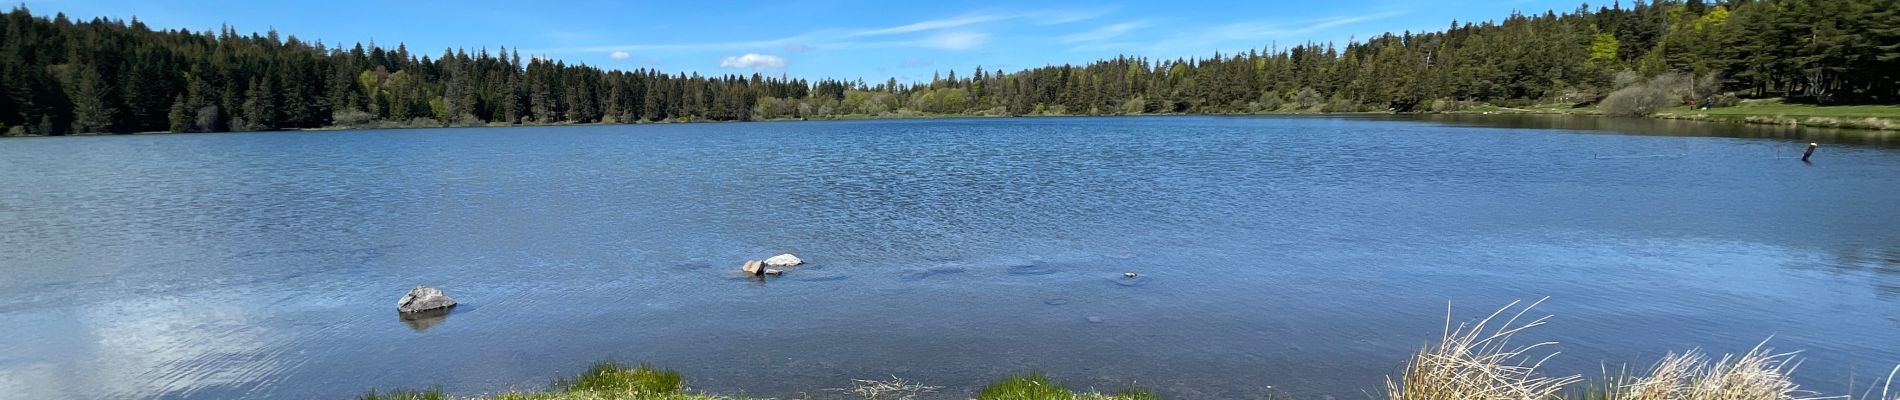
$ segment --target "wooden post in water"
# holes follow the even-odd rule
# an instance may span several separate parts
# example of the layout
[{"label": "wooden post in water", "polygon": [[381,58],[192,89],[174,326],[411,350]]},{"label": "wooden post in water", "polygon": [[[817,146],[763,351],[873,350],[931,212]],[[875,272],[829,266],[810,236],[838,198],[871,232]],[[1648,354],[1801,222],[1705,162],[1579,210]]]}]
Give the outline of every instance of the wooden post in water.
[{"label": "wooden post in water", "polygon": [[1807,162],[1818,146],[1818,143],[1810,143],[1804,153],[1801,159],[1803,162]]}]

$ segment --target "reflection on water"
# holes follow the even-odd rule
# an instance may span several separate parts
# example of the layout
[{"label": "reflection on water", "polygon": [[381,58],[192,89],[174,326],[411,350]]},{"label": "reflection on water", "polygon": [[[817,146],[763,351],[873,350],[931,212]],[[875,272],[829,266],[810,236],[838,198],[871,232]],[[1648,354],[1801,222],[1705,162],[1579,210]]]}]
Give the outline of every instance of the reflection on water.
[{"label": "reflection on water", "polygon": [[418,333],[422,333],[435,326],[443,323],[454,308],[450,307],[409,313],[398,312],[398,316],[400,321]]},{"label": "reflection on water", "polygon": [[[1540,309],[1558,317],[1524,339],[1561,341],[1551,371],[1596,374],[1605,363],[1646,365],[1668,351],[1744,352],[1772,334],[1776,348],[1804,350],[1803,381],[1826,392],[1900,362],[1900,212],[1900,154],[1883,140],[1829,139],[1827,131],[1669,121],[1529,117],[1403,117],[1399,119],[1210,117],[1060,118],[663,125],[0,139],[0,288],[0,392],[10,398],[349,398],[367,389],[437,385],[457,395],[535,388],[604,358],[648,362],[682,371],[697,390],[787,398],[860,379],[899,375],[962,398],[997,377],[1037,369],[1081,388],[1149,387],[1171,398],[1261,398],[1269,386],[1301,398],[1363,396],[1441,327],[1446,300],[1460,317],[1478,316],[1512,300],[1552,296]],[[481,309],[389,321],[390,300],[426,281]],[[811,263],[760,282],[737,273],[741,261],[794,251]],[[1811,166],[1774,153],[1810,141],[1827,143]]]}]

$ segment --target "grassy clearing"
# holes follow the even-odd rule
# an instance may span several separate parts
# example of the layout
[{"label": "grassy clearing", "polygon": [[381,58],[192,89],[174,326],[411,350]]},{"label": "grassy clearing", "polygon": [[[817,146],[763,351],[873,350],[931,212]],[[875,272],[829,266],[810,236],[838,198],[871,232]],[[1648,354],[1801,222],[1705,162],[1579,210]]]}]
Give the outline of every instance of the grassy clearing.
[{"label": "grassy clearing", "polygon": [[1659,118],[1736,122],[1763,124],[1887,130],[1900,130],[1900,105],[1840,105],[1826,106],[1786,103],[1776,99],[1745,101],[1733,107],[1694,109],[1685,106],[1667,107],[1657,114]]}]

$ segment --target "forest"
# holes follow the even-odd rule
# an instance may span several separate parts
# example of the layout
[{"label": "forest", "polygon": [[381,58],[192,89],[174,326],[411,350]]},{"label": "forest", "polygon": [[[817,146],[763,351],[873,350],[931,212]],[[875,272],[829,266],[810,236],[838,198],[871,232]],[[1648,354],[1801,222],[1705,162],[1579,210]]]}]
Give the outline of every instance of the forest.
[{"label": "forest", "polygon": [[1569,12],[1515,13],[1498,21],[1450,22],[1442,31],[1388,33],[1343,44],[1309,43],[1188,59],[1159,59],[1125,56],[1078,65],[1053,65],[1010,72],[984,69],[952,70],[927,82],[804,79],[756,74],[707,76],[645,69],[624,70],[527,57],[520,50],[446,49],[435,55],[412,52],[404,45],[324,44],[274,32],[242,34],[228,25],[215,32],[152,28],[141,22],[99,18],[78,22],[64,15],[37,16],[21,5],[0,16],[0,132],[13,136],[94,133],[259,131],[279,129],[746,120],[943,115],[1078,115],[1271,112],[1448,111],[1475,104],[1604,106],[1606,112],[1640,115],[1666,104],[1729,105],[1742,98],[1771,98],[1814,104],[1889,104],[1900,102],[1900,0],[1664,0],[1602,6],[1581,5]]}]

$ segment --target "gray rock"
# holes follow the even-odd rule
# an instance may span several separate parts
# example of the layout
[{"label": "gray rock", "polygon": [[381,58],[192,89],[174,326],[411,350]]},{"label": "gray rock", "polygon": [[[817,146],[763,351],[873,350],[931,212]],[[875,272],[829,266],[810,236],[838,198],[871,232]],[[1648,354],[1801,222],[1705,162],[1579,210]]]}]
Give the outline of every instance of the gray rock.
[{"label": "gray rock", "polygon": [[749,275],[753,275],[755,276],[763,274],[764,272],[763,264],[757,260],[748,260],[742,267],[742,271]]},{"label": "gray rock", "polygon": [[784,271],[777,269],[766,269],[762,272],[766,275],[781,275]]},{"label": "gray rock", "polygon": [[1135,278],[1139,275],[1138,274],[1134,272],[1125,272],[1124,275],[1125,278]]},{"label": "gray rock", "polygon": [[789,253],[787,254],[781,254],[764,260],[765,265],[773,267],[790,267],[799,265],[803,263],[801,259]]},{"label": "gray rock", "polygon": [[399,313],[412,313],[424,311],[444,309],[455,306],[457,303],[439,289],[418,285],[399,300],[397,304]]}]

